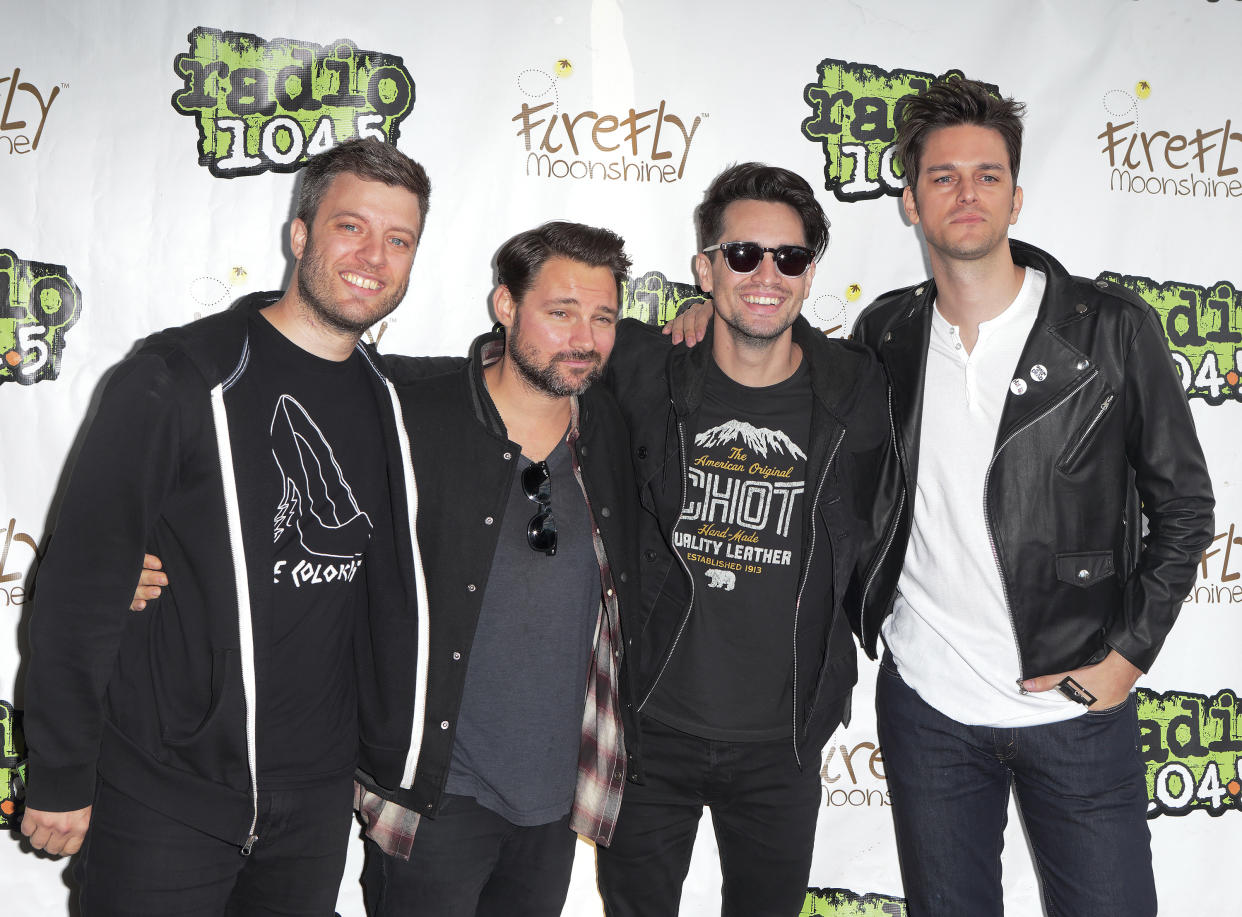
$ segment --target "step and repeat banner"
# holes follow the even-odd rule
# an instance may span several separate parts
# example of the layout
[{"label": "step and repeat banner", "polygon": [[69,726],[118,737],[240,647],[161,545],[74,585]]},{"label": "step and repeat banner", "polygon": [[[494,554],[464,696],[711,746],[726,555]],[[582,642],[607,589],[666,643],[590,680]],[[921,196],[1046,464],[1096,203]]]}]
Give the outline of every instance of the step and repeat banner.
[{"label": "step and repeat banner", "polygon": [[[711,178],[729,163],[755,159],[796,169],[814,185],[834,227],[804,312],[828,335],[843,335],[873,297],[928,276],[918,231],[903,220],[892,143],[899,99],[952,72],[984,81],[1029,104],[1021,179],[1026,203],[1013,235],[1054,253],[1072,273],[1118,281],[1157,309],[1209,458],[1218,500],[1214,539],[1162,657],[1140,683],[1141,750],[1148,766],[1149,812],[1162,914],[1235,914],[1242,904],[1229,864],[1242,844],[1242,668],[1238,664],[1242,577],[1242,386],[1242,67],[1241,0],[955,0],[682,3],[639,0],[342,4],[320,0],[293,3],[5,0],[0,9],[0,822],[19,822],[26,776],[21,725],[27,620],[37,612],[31,586],[73,444],[103,375],[149,332],[220,311],[246,292],[284,287],[292,264],[287,238],[297,173],[309,155],[355,135],[383,137],[423,163],[433,182],[432,206],[404,305],[370,334],[384,352],[458,355],[490,323],[491,257],[509,235],[555,217],[606,225],[625,236],[635,266],[624,295],[624,313],[659,324],[700,296],[692,274],[692,211]],[[864,662],[851,725],[833,736],[822,761],[823,799],[805,915],[903,915],[883,760],[871,707],[875,666]],[[15,832],[0,843],[0,915],[70,914],[74,887],[67,862],[32,854]],[[682,904],[685,915],[718,914],[720,877],[709,821],[705,816]],[[1019,817],[1011,811],[1004,866],[1011,914],[1042,913]],[[566,915],[599,915],[592,847],[581,842]],[[360,843],[354,843],[337,910],[346,917],[361,914]]]}]

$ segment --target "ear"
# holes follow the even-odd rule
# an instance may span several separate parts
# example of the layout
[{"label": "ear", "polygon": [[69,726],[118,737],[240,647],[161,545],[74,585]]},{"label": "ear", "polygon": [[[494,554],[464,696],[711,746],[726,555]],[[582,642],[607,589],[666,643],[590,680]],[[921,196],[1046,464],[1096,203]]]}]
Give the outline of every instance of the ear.
[{"label": "ear", "polygon": [[290,240],[292,252],[297,260],[301,261],[305,248],[306,242],[308,235],[308,229],[304,221],[299,218],[295,218],[292,222],[290,228]]},{"label": "ear", "polygon": [[508,287],[502,284],[494,291],[492,299],[493,309],[496,319],[507,329],[512,327],[513,321],[517,306]]},{"label": "ear", "polygon": [[694,267],[697,276],[700,289],[704,292],[708,293],[712,292],[712,269],[711,256],[701,252],[695,255]]},{"label": "ear", "polygon": [[908,220],[913,224],[919,224],[919,217],[916,199],[912,188],[908,185],[903,189],[902,198],[903,208]]},{"label": "ear", "polygon": [[1016,186],[1014,192],[1012,209],[1009,221],[1010,225],[1016,224],[1023,204],[1023,192],[1021,186]]}]

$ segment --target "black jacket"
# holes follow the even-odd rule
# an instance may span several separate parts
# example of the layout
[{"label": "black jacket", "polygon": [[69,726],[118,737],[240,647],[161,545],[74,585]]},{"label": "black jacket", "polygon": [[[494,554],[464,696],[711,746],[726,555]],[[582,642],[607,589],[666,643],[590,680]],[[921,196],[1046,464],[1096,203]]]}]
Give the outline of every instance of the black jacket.
[{"label": "black jacket", "polygon": [[[849,696],[857,676],[855,649],[841,603],[857,561],[862,521],[870,509],[874,472],[886,442],[883,375],[871,353],[855,343],[827,338],[800,316],[793,327],[794,338],[809,365],[813,395],[807,467],[808,494],[802,521],[802,557],[790,650],[793,655],[793,751],[798,764],[818,754],[838,724],[849,716]],[[671,347],[658,330],[630,319],[620,322],[606,380],[617,397],[629,427],[641,507],[639,526],[642,600],[635,613],[623,618],[630,655],[630,690],[638,706],[628,711],[627,736],[638,734],[637,713],[651,694],[693,610],[694,580],[671,544],[683,503],[687,477],[686,441],[694,433],[712,353],[711,334],[695,348]],[[802,595],[811,564],[826,565],[831,594]],[[641,779],[641,762],[631,761],[631,779]],[[638,743],[631,741],[632,759]]]},{"label": "black jacket", "polygon": [[[373,680],[362,679],[359,689],[362,702],[360,779],[370,790],[424,815],[436,813],[447,777],[471,649],[504,512],[521,448],[510,440],[481,374],[492,349],[503,345],[503,333],[490,333],[475,340],[468,363],[456,358],[385,357],[385,364],[395,383],[410,439],[410,457],[417,481],[417,531],[426,599],[416,628],[396,608],[386,615],[372,610],[369,643],[376,647]],[[636,601],[635,524],[632,475],[627,463],[628,439],[615,402],[607,391],[595,387],[578,398],[579,432],[575,450],[593,517],[600,530],[621,609]]]},{"label": "black jacket", "polygon": [[[270,440],[238,429],[234,384],[249,366],[248,313],[276,301],[279,292],[248,296],[231,310],[149,337],[110,377],[76,462],[37,582],[24,727],[30,751],[27,805],[40,810],[67,811],[91,805],[97,773],[133,798],[220,838],[244,845],[253,833],[258,793],[252,734],[256,691],[282,675],[270,665],[272,516],[255,493],[239,492],[233,468],[270,462]],[[405,574],[414,567],[405,501],[410,480],[394,474],[389,479],[393,531],[373,531],[366,569],[369,605],[413,620],[415,613]],[[358,345],[369,364],[390,468],[400,468],[405,433],[373,347]],[[138,614],[128,611],[145,551],[160,556],[171,583],[159,601]],[[370,667],[369,647],[358,646],[360,668]],[[393,556],[383,564],[372,552]]]},{"label": "black jacket", "polygon": [[[1100,661],[1112,647],[1143,671],[1151,666],[1194,580],[1196,565],[1211,539],[1213,496],[1205,460],[1156,313],[1138,297],[1118,285],[1071,276],[1049,255],[1019,241],[1010,241],[1014,263],[1042,270],[1048,279],[1039,312],[1019,363],[1019,374],[1038,363],[1047,368],[1047,382],[1007,396],[986,485],[986,516],[1018,646],[1022,678],[1053,674]],[[855,324],[854,337],[876,349],[891,385],[890,414],[896,453],[886,459],[872,521],[874,555],[852,616],[865,650],[874,658],[881,621],[891,612],[911,526],[912,495],[917,481],[924,378],[935,285],[932,281],[885,295],[867,309]],[[1144,544],[1140,506],[1150,531]]]}]

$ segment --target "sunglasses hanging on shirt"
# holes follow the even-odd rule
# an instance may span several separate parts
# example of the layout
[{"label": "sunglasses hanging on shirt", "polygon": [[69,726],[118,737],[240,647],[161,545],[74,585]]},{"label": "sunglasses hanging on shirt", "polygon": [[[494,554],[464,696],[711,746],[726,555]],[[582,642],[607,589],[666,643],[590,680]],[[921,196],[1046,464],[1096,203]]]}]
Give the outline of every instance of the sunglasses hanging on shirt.
[{"label": "sunglasses hanging on shirt", "polygon": [[521,482],[526,497],[539,505],[539,511],[528,521],[527,534],[527,541],[532,550],[551,556],[556,555],[557,545],[557,531],[550,507],[550,492],[551,488],[550,473],[545,460],[537,463],[533,463],[522,471]]}]

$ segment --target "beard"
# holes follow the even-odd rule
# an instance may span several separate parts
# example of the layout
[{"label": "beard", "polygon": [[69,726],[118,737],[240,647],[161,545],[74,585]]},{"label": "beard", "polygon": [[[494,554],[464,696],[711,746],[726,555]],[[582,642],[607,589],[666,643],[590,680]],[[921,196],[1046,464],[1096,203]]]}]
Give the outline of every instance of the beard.
[{"label": "beard", "polygon": [[360,336],[396,309],[404,297],[408,287],[408,277],[403,282],[375,300],[372,307],[362,314],[347,311],[341,303],[333,298],[332,290],[334,273],[325,263],[312,238],[308,236],[304,253],[297,270],[297,288],[302,300],[317,319],[332,328],[350,334]]},{"label": "beard", "polygon": [[[560,351],[541,363],[534,349],[523,345],[520,333],[520,321],[515,317],[508,349],[509,355],[519,376],[529,385],[537,391],[557,397],[577,396],[582,394],[602,376],[603,360],[598,351]],[[587,374],[579,378],[568,378],[561,373],[557,364],[566,360],[581,361],[592,361],[594,365]]]}]

